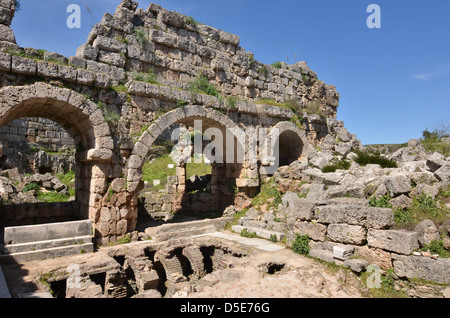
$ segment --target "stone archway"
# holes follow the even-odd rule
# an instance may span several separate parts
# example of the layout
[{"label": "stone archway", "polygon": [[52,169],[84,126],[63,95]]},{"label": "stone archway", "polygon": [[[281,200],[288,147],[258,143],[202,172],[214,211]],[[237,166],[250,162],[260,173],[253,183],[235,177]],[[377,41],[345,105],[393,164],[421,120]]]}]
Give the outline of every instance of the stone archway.
[{"label": "stone archway", "polygon": [[[190,124],[195,120],[202,120],[204,129],[213,127],[217,127],[222,130],[228,130],[237,141],[236,147],[241,147],[244,149],[241,145],[246,142],[246,137],[244,132],[227,116],[213,109],[200,106],[187,106],[179,108],[164,115],[159,118],[144,132],[135,145],[128,161],[127,188],[129,193],[135,193],[139,191],[142,186],[142,168],[144,164],[144,159],[147,155],[150,148],[161,133],[175,123]],[[224,137],[227,134],[223,133]]]},{"label": "stone archway", "polygon": [[[225,137],[228,131],[233,138],[233,149],[238,153],[237,148],[245,149],[240,145],[246,142],[246,137],[244,132],[238,128],[237,124],[227,116],[217,111],[210,108],[199,106],[186,106],[174,110],[165,114],[156,120],[142,135],[136,143],[126,165],[127,171],[126,178],[114,180],[108,191],[114,193],[111,200],[118,202],[122,198],[121,203],[116,203],[115,206],[103,207],[98,224],[98,230],[103,239],[103,243],[107,243],[135,229],[137,222],[138,210],[137,206],[138,202],[138,194],[143,189],[142,172],[146,157],[150,149],[161,133],[175,123],[180,123],[188,126],[192,125],[194,120],[202,120],[202,130],[210,128],[219,128]],[[234,183],[239,176],[240,169],[228,169],[233,171],[233,175],[225,175],[227,169],[224,167],[219,167],[225,178],[235,178]],[[178,191],[183,194],[183,184],[178,184]],[[119,220],[112,218],[113,215],[120,215]],[[115,227],[116,231],[114,235],[111,232]],[[231,151],[231,147],[223,151]],[[226,141],[224,145],[230,145]],[[121,229],[119,233],[117,229]],[[230,163],[223,163],[226,165]]]},{"label": "stone archway", "polygon": [[277,169],[281,166],[289,165],[311,151],[312,146],[308,140],[304,131],[298,128],[294,123],[284,121],[286,122],[281,122],[272,127],[267,139],[266,147],[270,148],[270,160],[263,164],[262,174],[271,175],[275,173]]},{"label": "stone archway", "polygon": [[0,126],[13,120],[25,117],[33,117],[46,118],[56,122],[74,139],[77,148],[76,157],[76,200],[78,212],[76,216],[80,219],[90,219],[95,223],[101,203],[101,199],[107,188],[107,177],[106,172],[111,165],[114,144],[108,124],[105,119],[102,112],[95,103],[84,96],[69,89],[58,87],[41,82],[32,85],[13,87],[5,87],[0,90]]}]

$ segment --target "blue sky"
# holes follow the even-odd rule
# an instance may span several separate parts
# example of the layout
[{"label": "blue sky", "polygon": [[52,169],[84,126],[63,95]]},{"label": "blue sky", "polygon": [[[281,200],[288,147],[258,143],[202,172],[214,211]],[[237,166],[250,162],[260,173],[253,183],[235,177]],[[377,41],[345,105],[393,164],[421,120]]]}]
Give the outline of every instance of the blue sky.
[{"label": "blue sky", "polygon": [[[442,123],[450,123],[450,0],[444,0],[338,0],[281,0],[277,1],[253,0],[233,0],[223,1],[201,0],[153,0],[167,9],[192,16],[198,21],[240,36],[242,46],[246,51],[253,52],[256,59],[264,63],[306,61],[319,78],[328,84],[335,85],[341,96],[338,119],[343,120],[348,130],[353,133],[365,144],[392,143],[403,143],[412,138],[420,138],[424,129],[432,129]],[[60,53],[72,57],[80,45],[84,43],[93,24],[98,23],[105,12],[113,13],[121,0],[21,0],[21,7],[12,24],[18,44],[23,47],[32,47]],[[67,14],[66,9],[69,4],[79,4],[82,9],[82,29],[69,29],[66,25]],[[381,29],[369,29],[365,23],[370,14],[366,12],[368,5],[374,3],[381,7]],[[146,9],[151,1],[140,1],[140,7]]]}]

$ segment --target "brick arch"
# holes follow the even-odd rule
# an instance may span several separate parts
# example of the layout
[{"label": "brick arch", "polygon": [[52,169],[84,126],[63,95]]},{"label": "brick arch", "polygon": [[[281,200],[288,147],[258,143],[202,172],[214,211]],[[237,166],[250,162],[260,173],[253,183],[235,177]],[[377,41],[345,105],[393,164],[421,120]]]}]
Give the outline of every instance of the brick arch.
[{"label": "brick arch", "polygon": [[202,120],[203,129],[214,127],[219,128],[223,130],[228,129],[233,135],[237,141],[237,147],[242,147],[242,144],[246,142],[246,137],[244,132],[238,127],[236,123],[227,116],[218,111],[211,108],[200,106],[187,106],[178,108],[165,114],[156,120],[143,134],[135,145],[128,161],[128,174],[127,179],[129,192],[134,193],[138,192],[142,184],[142,169],[144,164],[144,160],[148,153],[150,148],[161,133],[172,125],[176,123],[191,125],[195,119]]},{"label": "brick arch", "polygon": [[106,182],[106,174],[102,172],[107,170],[106,166],[111,164],[114,145],[109,126],[104,117],[102,112],[93,101],[89,100],[87,97],[72,90],[55,86],[40,81],[32,85],[20,86],[9,86],[0,89],[0,126],[6,124],[11,121],[25,117],[35,117],[46,118],[58,123],[75,140],[77,147],[76,160],[77,164],[76,173],[76,192],[80,219],[90,218],[94,221],[97,207],[94,198],[104,194],[104,188],[97,186]]}]

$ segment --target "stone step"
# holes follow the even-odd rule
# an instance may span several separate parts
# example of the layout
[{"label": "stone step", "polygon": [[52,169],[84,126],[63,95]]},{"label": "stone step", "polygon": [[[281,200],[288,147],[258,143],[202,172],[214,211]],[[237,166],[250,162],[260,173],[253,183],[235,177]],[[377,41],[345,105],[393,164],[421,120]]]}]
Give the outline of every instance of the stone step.
[{"label": "stone step", "polygon": [[280,241],[284,239],[285,235],[284,233],[268,230],[254,227],[249,227],[237,225],[233,226],[232,227],[232,231],[237,233],[240,234],[244,229],[248,229],[246,230],[251,233],[255,233],[258,237],[270,240],[273,235],[275,235],[277,239],[277,241]]},{"label": "stone step", "polygon": [[263,221],[249,220],[243,220],[242,224],[238,224],[245,227],[258,228],[262,229],[266,229],[267,225],[267,223]]},{"label": "stone step", "polygon": [[221,218],[217,219],[211,219],[196,221],[178,223],[166,224],[156,227],[151,227],[146,229],[145,232],[147,234],[156,242],[166,241],[171,239],[175,239],[205,234],[212,233],[223,230],[226,224],[232,222],[233,218]]},{"label": "stone step", "polygon": [[168,241],[169,240],[195,236],[216,232],[217,230],[214,226],[210,225],[212,226],[206,226],[195,228],[181,229],[171,232],[166,232],[158,233],[156,234],[157,235],[151,236],[153,241],[158,242]]},{"label": "stone step", "polygon": [[78,245],[64,246],[51,248],[32,251],[22,252],[10,254],[0,255],[0,263],[5,264],[10,264],[27,262],[31,261],[47,259],[73,255],[92,252],[94,251],[94,247],[93,243],[86,243]]},{"label": "stone step", "polygon": [[92,243],[92,238],[89,234],[89,236],[82,236],[52,240],[34,242],[14,244],[5,246],[4,250],[4,254],[13,254],[40,250],[66,246],[87,244]]},{"label": "stone step", "polygon": [[53,240],[67,238],[82,236],[88,236],[92,235],[92,222],[89,220],[81,220],[83,221],[78,221],[46,224],[23,226],[5,228],[4,233],[4,240],[5,246],[12,244],[26,243],[33,242]]}]

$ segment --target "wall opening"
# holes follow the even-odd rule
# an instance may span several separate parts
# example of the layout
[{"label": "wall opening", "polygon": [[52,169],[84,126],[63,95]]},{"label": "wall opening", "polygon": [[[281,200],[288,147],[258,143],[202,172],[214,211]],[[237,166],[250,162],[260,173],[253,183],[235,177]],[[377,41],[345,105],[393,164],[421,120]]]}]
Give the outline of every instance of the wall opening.
[{"label": "wall opening", "polygon": [[[226,139],[221,149],[210,146],[216,139],[215,135],[208,137],[204,134],[209,127],[221,132],[222,136],[226,137],[225,129],[218,123],[207,119],[197,118],[189,118],[180,121],[167,128],[154,143],[148,154],[142,170],[144,188],[139,195],[139,216],[138,225],[147,224],[154,226],[162,221],[181,222],[196,219],[214,218],[221,217],[226,207],[233,205],[237,194],[236,180],[240,172],[240,166],[234,163],[218,162],[214,160],[219,153],[223,154],[222,158],[226,161]],[[196,130],[195,120],[202,120],[202,131]],[[201,151],[194,144],[197,139],[201,141]],[[180,160],[174,160],[175,154],[179,155]],[[183,142],[190,140],[189,147]]]}]

